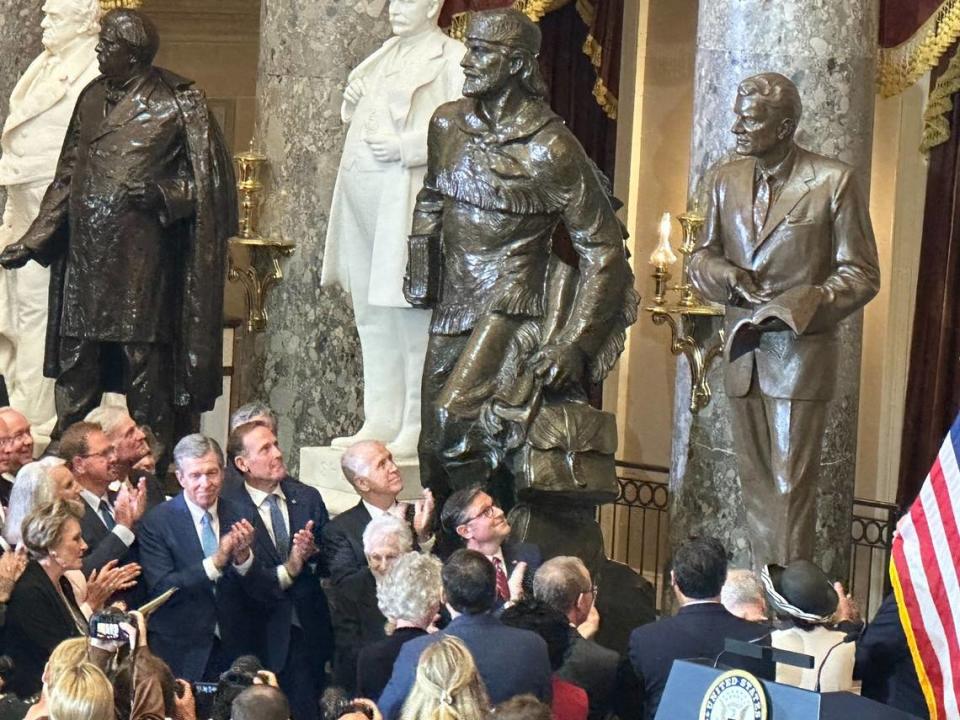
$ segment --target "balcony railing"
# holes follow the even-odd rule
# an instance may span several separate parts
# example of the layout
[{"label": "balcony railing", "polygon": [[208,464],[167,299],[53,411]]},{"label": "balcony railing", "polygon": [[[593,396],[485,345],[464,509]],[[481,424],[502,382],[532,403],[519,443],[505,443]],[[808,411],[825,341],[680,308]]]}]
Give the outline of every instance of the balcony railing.
[{"label": "balcony railing", "polygon": [[[663,570],[669,558],[669,469],[663,466],[617,461],[620,494],[615,502],[601,507],[598,518],[602,527],[608,556],[632,567],[655,585],[658,604],[663,596],[665,580]],[[851,522],[851,559],[847,587],[859,603],[866,617],[871,617],[889,589],[888,569],[893,531],[900,512],[895,505],[855,498]]]}]

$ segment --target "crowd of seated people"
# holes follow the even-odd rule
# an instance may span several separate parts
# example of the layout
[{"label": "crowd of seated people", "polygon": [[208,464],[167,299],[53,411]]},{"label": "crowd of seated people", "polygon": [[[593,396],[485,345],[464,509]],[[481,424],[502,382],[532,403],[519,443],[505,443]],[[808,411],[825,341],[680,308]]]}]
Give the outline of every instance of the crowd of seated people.
[{"label": "crowd of seated people", "polygon": [[[654,719],[674,660],[705,658],[812,691],[853,690],[923,718],[928,716],[892,595],[867,626],[843,588],[808,561],[766,566],[760,574],[728,567],[728,551],[714,538],[694,538],[674,549],[668,576],[678,610],[621,638],[622,655],[594,640],[603,621],[596,608],[597,582],[581,558],[564,556],[543,560],[539,547],[515,540],[508,517],[484,487],[458,489],[437,508],[429,491],[415,503],[402,502],[403,480],[387,446],[370,440],[344,451],[341,471],[360,497],[355,507],[331,519],[320,492],[288,474],[271,408],[255,402],[233,413],[225,455],[216,441],[199,433],[183,437],[171,451],[173,487],[156,464],[166,451],[120,407],[100,407],[72,427],[38,460],[26,418],[12,408],[0,408],[0,500],[3,510],[0,556],[0,720],[47,718],[318,720],[330,718],[405,720],[610,720]],[[811,655],[815,668],[806,670],[723,652],[728,638]],[[136,609],[162,595],[166,600],[146,616]],[[117,636],[102,636],[106,617]]]}]

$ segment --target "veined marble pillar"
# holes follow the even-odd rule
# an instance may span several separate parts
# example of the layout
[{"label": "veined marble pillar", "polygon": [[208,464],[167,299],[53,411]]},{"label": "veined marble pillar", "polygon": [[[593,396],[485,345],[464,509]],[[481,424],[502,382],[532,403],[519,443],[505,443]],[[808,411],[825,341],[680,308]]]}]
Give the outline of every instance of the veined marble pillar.
[{"label": "veined marble pillar", "polygon": [[[16,83],[29,64],[42,50],[41,38],[42,32],[40,25],[43,18],[41,0],[0,0],[0,128],[5,120],[8,112],[9,97]],[[0,187],[0,214],[5,200],[5,191]]]},{"label": "veined marble pillar", "polygon": [[279,417],[279,432],[287,460],[296,473],[300,446],[326,445],[332,437],[358,426],[362,407],[362,375],[359,345],[348,298],[339,291],[320,288],[320,274],[329,209],[345,132],[339,115],[347,73],[390,35],[385,0],[362,0],[346,3],[329,0],[264,0],[262,5],[260,61],[258,75],[258,140],[271,165],[260,232],[297,243],[293,257],[283,261],[284,280],[272,289],[268,304],[269,320],[267,330],[256,339],[256,370],[253,374],[254,393],[270,404]]},{"label": "veined marble pillar", "polygon": [[[733,157],[732,110],[739,81],[759,72],[780,72],[797,83],[804,106],[796,141],[814,152],[838,158],[856,167],[864,190],[868,189],[872,142],[877,0],[700,0],[689,195],[703,207],[709,168]],[[723,540],[741,566],[749,563],[737,462],[732,446],[728,403],[724,394],[720,362],[715,363],[709,378],[714,400],[696,416],[689,413],[689,371],[681,359],[676,384],[671,479],[671,533],[676,543],[693,534],[712,534]],[[841,325],[842,352],[837,395],[829,407],[818,495],[817,562],[832,576],[845,579],[849,560],[850,525],[855,469],[862,321],[860,311]]]}]

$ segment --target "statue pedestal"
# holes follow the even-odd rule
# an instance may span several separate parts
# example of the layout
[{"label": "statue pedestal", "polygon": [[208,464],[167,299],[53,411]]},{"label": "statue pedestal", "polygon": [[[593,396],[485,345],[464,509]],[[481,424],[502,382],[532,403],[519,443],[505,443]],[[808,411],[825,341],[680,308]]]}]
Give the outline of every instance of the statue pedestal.
[{"label": "statue pedestal", "polygon": [[[299,480],[318,489],[331,516],[344,512],[357,504],[359,496],[351,485],[343,475],[340,465],[343,449],[328,447],[305,447],[300,450]],[[415,457],[396,460],[403,482],[404,489],[397,498],[402,501],[412,501],[421,497],[423,492],[420,482],[419,462]]]}]

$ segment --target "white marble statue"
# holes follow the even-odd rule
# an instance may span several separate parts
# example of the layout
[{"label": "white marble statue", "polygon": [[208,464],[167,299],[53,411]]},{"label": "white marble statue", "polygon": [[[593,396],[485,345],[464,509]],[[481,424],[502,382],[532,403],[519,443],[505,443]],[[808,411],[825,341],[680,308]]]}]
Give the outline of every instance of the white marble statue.
[{"label": "white marble statue", "polygon": [[402,297],[402,284],[415,199],[421,187],[427,160],[427,130],[432,113],[440,104],[461,97],[463,75],[459,64],[466,50],[461,43],[446,36],[436,25],[442,0],[390,0],[389,15],[394,35],[350,73],[344,94],[342,118],[349,126],[333,197],[321,281],[324,286],[337,283],[350,293],[363,354],[365,422],[357,434],[333,440],[332,445],[342,448],[363,439],[384,440],[395,457],[415,457],[420,428],[420,384],[428,337],[429,311],[411,308]]},{"label": "white marble statue", "polygon": [[[41,200],[54,175],[67,127],[79,94],[88,83],[100,74],[95,50],[98,41],[100,9],[99,0],[46,0],[42,9],[44,13],[42,41],[45,49],[30,65],[13,90],[1,140],[0,185],[6,186],[7,198],[0,233],[0,249],[19,239],[36,217]],[[56,420],[54,401],[54,380],[43,377],[49,270],[36,263],[29,263],[21,269],[0,273],[0,372],[5,378],[12,405],[30,420],[36,440],[42,445],[47,442]]]}]

